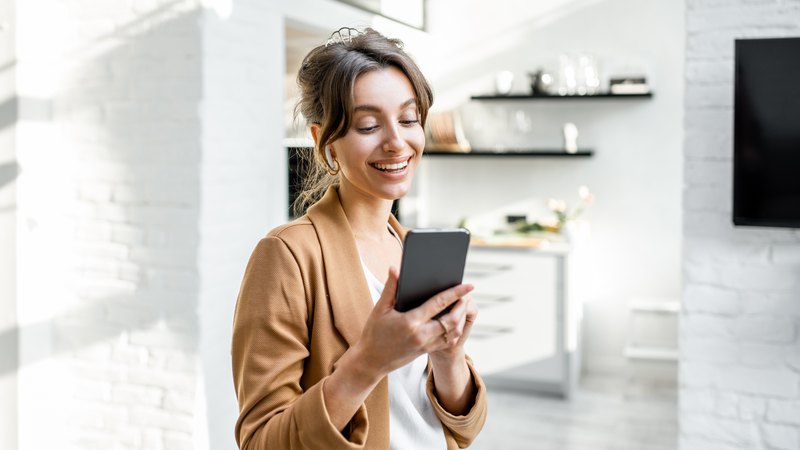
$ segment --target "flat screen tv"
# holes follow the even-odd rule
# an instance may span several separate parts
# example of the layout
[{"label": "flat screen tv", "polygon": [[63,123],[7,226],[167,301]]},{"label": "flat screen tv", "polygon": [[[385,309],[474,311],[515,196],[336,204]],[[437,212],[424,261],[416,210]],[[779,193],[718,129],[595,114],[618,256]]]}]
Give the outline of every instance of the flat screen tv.
[{"label": "flat screen tv", "polygon": [[800,228],[800,37],[796,38],[744,39],[735,41],[734,103],[733,220],[735,225]]}]

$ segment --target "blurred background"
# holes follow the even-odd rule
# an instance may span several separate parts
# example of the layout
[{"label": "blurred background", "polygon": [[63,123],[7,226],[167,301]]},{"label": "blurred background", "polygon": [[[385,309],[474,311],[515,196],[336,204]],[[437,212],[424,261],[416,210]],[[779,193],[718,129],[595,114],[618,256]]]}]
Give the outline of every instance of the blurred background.
[{"label": "blurred background", "polygon": [[230,341],[233,310],[245,265],[255,244],[270,229],[290,219],[289,203],[302,169],[292,157],[310,146],[302,118],[293,117],[296,73],[304,55],[342,26],[369,27],[402,40],[431,82],[436,98],[429,125],[429,148],[409,196],[397,205],[401,222],[408,227],[468,226],[474,233],[466,277],[475,283],[482,314],[469,350],[490,385],[490,419],[472,448],[539,449],[800,449],[800,231],[734,228],[730,218],[733,39],[800,35],[800,2],[784,0],[492,0],[291,0],[0,0],[0,369],[0,449],[233,449],[237,405],[231,377]]}]

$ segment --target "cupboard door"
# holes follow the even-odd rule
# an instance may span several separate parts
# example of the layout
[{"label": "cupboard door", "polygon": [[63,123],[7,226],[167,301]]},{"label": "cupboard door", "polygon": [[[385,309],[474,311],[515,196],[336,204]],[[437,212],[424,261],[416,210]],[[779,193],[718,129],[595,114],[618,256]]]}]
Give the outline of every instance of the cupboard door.
[{"label": "cupboard door", "polygon": [[[465,346],[480,372],[486,375],[527,364],[551,361],[559,356],[556,335],[558,327],[557,323],[558,277],[557,258],[552,255],[517,249],[496,249],[470,248],[464,281],[476,285],[472,295],[479,307],[479,315],[470,337]],[[548,381],[557,381],[560,375],[557,363],[555,369],[541,376]]]}]

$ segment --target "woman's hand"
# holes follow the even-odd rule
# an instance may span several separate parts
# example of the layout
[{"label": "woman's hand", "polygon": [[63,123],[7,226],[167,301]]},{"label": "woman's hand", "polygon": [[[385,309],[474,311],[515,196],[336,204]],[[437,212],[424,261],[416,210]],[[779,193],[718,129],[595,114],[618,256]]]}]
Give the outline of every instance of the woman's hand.
[{"label": "woman's hand", "polygon": [[[472,285],[462,284],[441,292],[413,310],[403,313],[394,310],[398,275],[396,268],[391,268],[383,292],[366,323],[360,339],[354,350],[361,358],[365,368],[373,370],[376,376],[381,377],[393,370],[403,366],[425,353],[451,359],[463,354],[464,329],[468,332],[476,312],[474,304],[466,295],[474,289]],[[450,327],[446,340],[442,324],[430,319],[454,302],[458,302],[451,311],[440,319]],[[469,316],[470,307],[475,311]]]},{"label": "woman's hand", "polygon": [[[458,362],[464,359],[464,344],[468,338],[473,325],[477,317],[478,310],[474,301],[468,294],[459,299],[452,310],[447,314],[437,319],[440,323],[440,327],[442,330],[442,340],[446,341],[445,347],[430,353],[432,363],[436,365]],[[446,340],[444,336],[446,333]]]},{"label": "woman's hand", "polygon": [[[390,372],[409,363],[422,354],[428,353],[432,359],[436,386],[441,403],[447,410],[457,414],[474,402],[474,388],[463,354],[463,343],[475,317],[474,305],[467,295],[473,289],[472,285],[462,284],[441,292],[413,310],[403,313],[394,310],[398,276],[397,269],[391,268],[382,294],[372,311],[365,325],[360,338],[336,363],[336,368],[323,386],[323,395],[327,411],[331,421],[337,429],[343,430],[356,411],[380,380]],[[441,318],[442,322],[430,319],[455,302],[459,303],[447,314]],[[453,323],[445,340],[443,323]]]},{"label": "woman's hand", "polygon": [[447,336],[447,345],[443,348],[430,353],[436,396],[443,408],[454,415],[463,415],[467,413],[474,403],[476,392],[472,377],[466,362],[464,346],[477,316],[477,307],[471,297],[465,296],[459,300],[451,311],[438,319],[441,323],[442,332]]}]

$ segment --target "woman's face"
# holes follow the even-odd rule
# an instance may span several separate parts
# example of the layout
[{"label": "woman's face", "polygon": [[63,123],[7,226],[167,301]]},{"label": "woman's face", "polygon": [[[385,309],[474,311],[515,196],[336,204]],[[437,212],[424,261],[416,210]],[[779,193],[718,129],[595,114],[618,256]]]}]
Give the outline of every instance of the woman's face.
[{"label": "woman's face", "polygon": [[354,87],[354,108],[350,127],[346,135],[331,144],[331,150],[341,169],[340,189],[360,195],[392,201],[403,196],[409,191],[415,169],[420,160],[425,143],[424,131],[417,111],[416,100],[411,83],[401,71],[394,67],[365,72],[357,78]]}]

